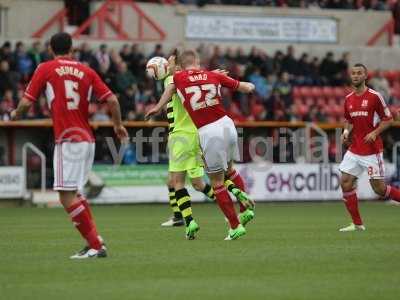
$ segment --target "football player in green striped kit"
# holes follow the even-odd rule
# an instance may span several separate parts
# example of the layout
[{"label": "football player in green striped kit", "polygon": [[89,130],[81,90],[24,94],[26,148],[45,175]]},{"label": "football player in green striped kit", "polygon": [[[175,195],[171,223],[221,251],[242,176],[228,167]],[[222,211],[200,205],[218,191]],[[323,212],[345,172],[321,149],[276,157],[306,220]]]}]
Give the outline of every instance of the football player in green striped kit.
[{"label": "football player in green striped kit", "polygon": [[[199,141],[197,129],[182,104],[179,97],[176,93],[167,104],[167,116],[169,124],[169,136],[168,140],[169,156],[169,177],[168,181],[169,195],[169,202],[173,212],[173,217],[160,225],[165,226],[181,226],[186,225],[186,239],[195,239],[195,233],[199,230],[199,226],[193,218],[190,197],[185,187],[186,173],[191,180],[192,186],[198,191],[202,192],[210,199],[215,200],[214,193],[210,185],[205,183],[203,179],[204,174],[203,161]],[[225,183],[228,188],[240,202],[249,201],[247,194],[236,187],[231,180],[227,180]],[[242,214],[240,218],[244,225],[254,217],[254,213],[248,210],[248,213]],[[175,56],[171,56],[169,60],[170,74],[173,74],[175,67]],[[173,83],[173,76],[169,75],[164,80],[164,88]]]}]

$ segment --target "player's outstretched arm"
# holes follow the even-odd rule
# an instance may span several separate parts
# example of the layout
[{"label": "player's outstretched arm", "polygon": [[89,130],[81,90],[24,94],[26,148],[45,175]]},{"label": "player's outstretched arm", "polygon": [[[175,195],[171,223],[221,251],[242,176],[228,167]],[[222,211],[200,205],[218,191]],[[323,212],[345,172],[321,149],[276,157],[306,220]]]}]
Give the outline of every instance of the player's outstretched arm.
[{"label": "player's outstretched arm", "polygon": [[255,88],[254,84],[249,82],[240,82],[239,84],[239,88],[238,86],[237,91],[248,94],[254,92]]},{"label": "player's outstretched arm", "polygon": [[145,118],[146,120],[150,118],[152,116],[158,114],[161,110],[168,102],[176,92],[176,89],[174,84],[169,84],[164,91],[159,101],[156,106],[151,109],[146,113]]},{"label": "player's outstretched arm", "polygon": [[19,103],[17,108],[16,109],[12,111],[10,115],[12,120],[16,120],[21,118],[29,109],[31,106],[33,102],[28,99],[24,97],[23,97]]},{"label": "player's outstretched arm", "polygon": [[107,101],[111,114],[114,127],[114,131],[115,133],[121,141],[127,139],[128,137],[128,133],[126,129],[122,124],[122,120],[120,106],[117,98],[115,95],[111,95],[106,101]]}]

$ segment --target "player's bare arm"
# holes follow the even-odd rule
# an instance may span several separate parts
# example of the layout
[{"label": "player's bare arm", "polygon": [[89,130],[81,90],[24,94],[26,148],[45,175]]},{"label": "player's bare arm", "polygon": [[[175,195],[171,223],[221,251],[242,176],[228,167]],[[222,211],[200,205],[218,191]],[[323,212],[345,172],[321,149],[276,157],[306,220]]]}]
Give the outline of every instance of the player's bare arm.
[{"label": "player's bare arm", "polygon": [[239,84],[239,88],[238,86],[237,91],[248,94],[253,92],[255,89],[255,85],[249,82],[240,82]]},{"label": "player's bare arm", "polygon": [[145,118],[146,119],[147,119],[154,115],[158,114],[161,110],[168,102],[176,92],[176,88],[174,84],[169,84],[164,91],[159,101],[156,106],[151,109],[146,113]]},{"label": "player's bare arm", "polygon": [[341,140],[342,144],[347,144],[349,142],[349,138],[352,128],[352,124],[350,122],[346,121],[345,121],[344,125],[344,129],[341,136]]},{"label": "player's bare arm", "polygon": [[24,97],[23,97],[19,103],[17,108],[11,112],[10,117],[11,115],[11,120],[17,120],[19,119],[28,111],[32,104],[32,101]]},{"label": "player's bare arm", "polygon": [[393,119],[389,119],[391,120],[385,120],[380,122],[379,126],[373,131],[365,136],[364,140],[366,143],[370,143],[374,142],[379,135],[384,131],[390,127],[391,127],[392,123],[393,123]]},{"label": "player's bare arm", "polygon": [[114,131],[117,136],[120,140],[124,140],[128,138],[128,133],[125,127],[122,125],[122,121],[120,107],[117,97],[113,95],[106,100],[108,104],[111,113],[113,125],[114,125]]}]

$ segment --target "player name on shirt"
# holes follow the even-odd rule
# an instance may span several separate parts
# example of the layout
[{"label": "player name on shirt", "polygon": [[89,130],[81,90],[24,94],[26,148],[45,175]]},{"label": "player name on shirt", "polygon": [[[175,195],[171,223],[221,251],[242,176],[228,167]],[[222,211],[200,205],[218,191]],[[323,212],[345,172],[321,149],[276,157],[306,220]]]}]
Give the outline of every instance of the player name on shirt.
[{"label": "player name on shirt", "polygon": [[203,81],[207,80],[208,78],[207,74],[196,74],[198,75],[193,75],[188,77],[188,78],[190,82]]},{"label": "player name on shirt", "polygon": [[60,77],[67,75],[71,75],[81,79],[84,77],[84,72],[74,67],[70,66],[61,66],[55,69],[55,70]]}]

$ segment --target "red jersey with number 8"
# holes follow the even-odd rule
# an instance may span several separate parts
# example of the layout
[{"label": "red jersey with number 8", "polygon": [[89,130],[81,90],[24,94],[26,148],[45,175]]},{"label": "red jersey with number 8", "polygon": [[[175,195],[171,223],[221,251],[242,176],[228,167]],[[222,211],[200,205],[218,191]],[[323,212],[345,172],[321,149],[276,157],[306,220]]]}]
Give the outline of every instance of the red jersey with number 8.
[{"label": "red jersey with number 8", "polygon": [[89,115],[88,111],[89,103],[93,92],[100,102],[108,98],[112,93],[106,85],[100,78],[94,70],[83,64],[68,58],[64,57],[40,64],[37,68],[25,92],[24,96],[31,101],[36,101],[40,95],[44,90],[52,116],[54,132],[56,143],[69,142],[94,142],[94,136],[89,124]]},{"label": "red jersey with number 8", "polygon": [[221,102],[221,87],[226,87],[235,91],[239,86],[239,81],[219,73],[203,70],[185,70],[176,73],[174,76],[174,83],[178,94],[182,101],[184,106],[196,127],[200,128],[206,125],[214,122],[227,115],[227,114]]},{"label": "red jersey with number 8", "polygon": [[353,125],[352,134],[352,142],[349,149],[352,153],[360,155],[370,155],[377,154],[383,151],[383,145],[381,137],[378,136],[374,142],[367,143],[363,140],[367,135],[377,128],[380,122],[392,119],[390,111],[381,95],[373,89],[368,88],[361,96],[354,93],[354,92],[346,96],[344,108],[345,119]]}]

